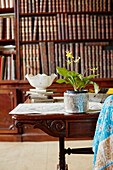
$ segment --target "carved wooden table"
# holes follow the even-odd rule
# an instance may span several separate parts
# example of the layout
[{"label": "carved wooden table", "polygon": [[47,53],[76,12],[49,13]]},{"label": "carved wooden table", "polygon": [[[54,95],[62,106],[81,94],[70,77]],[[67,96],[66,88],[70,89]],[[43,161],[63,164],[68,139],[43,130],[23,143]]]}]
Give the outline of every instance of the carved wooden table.
[{"label": "carved wooden table", "polygon": [[99,113],[93,114],[93,113],[89,115],[90,114],[72,114],[68,115],[62,114],[47,114],[45,115],[41,114],[37,114],[17,115],[13,115],[12,117],[15,125],[18,129],[18,132],[22,134],[24,126],[27,125],[33,126],[33,128],[39,128],[48,134],[52,136],[60,138],[59,139],[59,169],[61,170],[65,170],[65,154],[69,154],[70,155],[71,153],[76,154],[89,154],[93,153],[92,150],[92,148],[72,149],[68,148],[69,149],[65,149],[64,142],[64,138],[73,138],[81,140],[88,139],[86,140],[93,139],[94,134],[97,120]]}]

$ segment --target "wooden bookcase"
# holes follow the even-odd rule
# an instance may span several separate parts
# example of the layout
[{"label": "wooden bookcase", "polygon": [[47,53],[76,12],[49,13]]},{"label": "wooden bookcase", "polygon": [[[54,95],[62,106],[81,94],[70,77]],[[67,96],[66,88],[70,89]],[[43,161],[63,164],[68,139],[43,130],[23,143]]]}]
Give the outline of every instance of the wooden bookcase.
[{"label": "wooden bookcase", "polygon": [[[9,13],[15,13],[15,35],[14,39],[4,39],[0,40],[1,45],[11,44],[16,45],[15,55],[16,65],[16,80],[0,80],[0,85],[1,89],[15,90],[16,95],[14,97],[16,102],[17,98],[17,103],[24,102],[26,98],[25,92],[31,87],[28,82],[25,78],[25,74],[34,74],[43,73],[47,74],[56,73],[57,75],[56,66],[66,67],[67,69],[74,70],[77,72],[86,73],[86,75],[90,74],[89,68],[94,68],[98,67],[98,71],[94,73],[100,75],[94,80],[99,84],[100,88],[108,88],[113,87],[113,6],[113,0],[57,0],[14,0],[14,8],[0,8],[0,14]],[[72,52],[75,59],[80,55],[81,59],[79,65],[69,64],[65,61],[67,60],[65,51],[69,51],[68,50]],[[63,93],[66,89],[71,87],[64,85],[60,85],[55,82],[52,84],[52,88],[57,88],[57,91]],[[26,140],[31,140],[31,138],[26,136]],[[26,128],[25,132],[32,132]],[[4,55],[7,55],[5,51]]]}]

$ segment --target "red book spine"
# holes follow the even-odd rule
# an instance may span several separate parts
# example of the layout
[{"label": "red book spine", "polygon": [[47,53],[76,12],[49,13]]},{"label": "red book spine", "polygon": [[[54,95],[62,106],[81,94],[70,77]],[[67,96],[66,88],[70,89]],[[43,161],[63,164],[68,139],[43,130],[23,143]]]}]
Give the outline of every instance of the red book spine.
[{"label": "red book spine", "polygon": [[111,65],[110,63],[111,67],[111,78],[113,78],[113,50],[110,50],[110,57]]},{"label": "red book spine", "polygon": [[52,42],[48,42],[48,54],[49,68],[49,75],[52,75],[50,74],[55,73],[55,61],[54,52],[55,54],[54,47],[54,43]]},{"label": "red book spine", "polygon": [[76,24],[76,15],[72,15],[72,22],[73,34],[73,39],[76,39],[77,38],[76,31],[77,33]]}]

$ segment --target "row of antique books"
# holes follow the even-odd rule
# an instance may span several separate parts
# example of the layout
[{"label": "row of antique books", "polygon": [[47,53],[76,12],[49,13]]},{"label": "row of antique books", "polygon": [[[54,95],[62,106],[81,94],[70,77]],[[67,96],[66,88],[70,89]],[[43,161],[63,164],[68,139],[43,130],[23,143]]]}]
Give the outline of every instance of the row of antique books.
[{"label": "row of antique books", "polygon": [[16,79],[15,75],[16,77],[15,72],[15,67],[16,69],[15,63],[15,59],[13,54],[9,55],[11,56],[6,56],[0,55],[0,80],[14,80]]},{"label": "row of antique books", "polygon": [[[27,74],[31,74],[35,75],[39,73],[44,73],[48,75],[52,73],[57,73],[56,67],[58,66],[67,68],[69,70],[77,72],[81,72],[81,73],[86,75],[87,76],[91,74],[92,74],[91,70],[89,69],[96,68],[98,69],[92,73],[97,74],[99,74],[98,78],[113,78],[113,51],[112,49],[108,50],[104,50],[103,46],[109,45],[109,43],[107,42],[84,43],[63,43],[65,44],[60,43],[48,42],[49,43],[41,42],[39,44],[27,45],[22,45],[22,78],[25,79],[25,75]],[[80,61],[79,63],[75,63],[70,60],[69,62],[66,56],[66,51],[71,51],[73,55],[75,60],[80,56]],[[62,78],[59,74],[57,78]]]},{"label": "row of antique books", "polygon": [[0,17],[0,40],[3,39],[14,39],[14,16],[10,16],[9,18],[9,16],[7,17],[3,16],[5,17]]},{"label": "row of antique books", "polygon": [[111,11],[111,0],[28,0],[28,3],[27,0],[21,0],[20,5],[20,13],[34,13],[51,12],[73,12],[90,11]]},{"label": "row of antique books", "polygon": [[0,8],[13,8],[14,6],[14,0],[0,0]]},{"label": "row of antique books", "polygon": [[74,15],[61,14],[57,14],[56,16],[28,17],[22,17],[20,20],[20,37],[21,41],[44,40],[54,40],[83,39],[112,39],[113,37],[113,16],[109,15],[110,16],[98,15],[100,16],[95,15],[81,14],[83,15],[76,14],[78,15],[72,14]]}]

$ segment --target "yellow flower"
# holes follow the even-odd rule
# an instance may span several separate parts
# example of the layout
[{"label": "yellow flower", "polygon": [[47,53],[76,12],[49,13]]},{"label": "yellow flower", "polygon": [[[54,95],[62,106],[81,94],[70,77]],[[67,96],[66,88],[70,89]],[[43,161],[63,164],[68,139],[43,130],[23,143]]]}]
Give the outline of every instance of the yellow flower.
[{"label": "yellow flower", "polygon": [[67,58],[74,58],[72,54],[72,52],[67,51],[66,53],[68,54],[66,54]]},{"label": "yellow flower", "polygon": [[69,60],[67,60],[67,63],[70,63],[68,64],[73,63]]},{"label": "yellow flower", "polygon": [[74,61],[72,62],[79,63],[80,57],[79,56],[76,60],[72,60]]},{"label": "yellow flower", "polygon": [[92,68],[94,69],[89,69],[92,71],[98,70],[98,68]]}]

